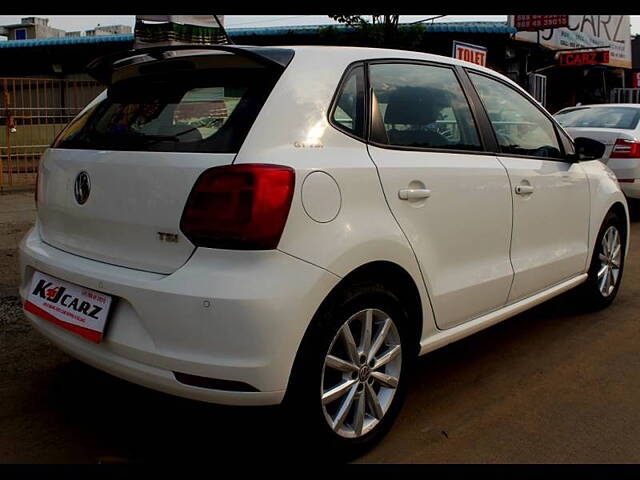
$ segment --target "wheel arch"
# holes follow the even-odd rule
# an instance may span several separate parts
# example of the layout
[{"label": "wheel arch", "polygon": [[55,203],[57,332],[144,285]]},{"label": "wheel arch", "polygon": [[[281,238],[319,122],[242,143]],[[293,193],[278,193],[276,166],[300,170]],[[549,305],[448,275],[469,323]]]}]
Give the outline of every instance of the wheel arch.
[{"label": "wheel arch", "polygon": [[602,225],[608,215],[613,212],[621,218],[623,233],[625,240],[625,258],[628,253],[629,242],[630,220],[628,211],[624,204],[619,200],[615,200],[604,213],[595,226],[594,232],[592,236],[590,248],[589,262],[587,265],[588,268],[596,251],[595,245],[597,241],[598,232],[599,232]]},{"label": "wheel arch", "polygon": [[372,280],[380,283],[397,295],[406,307],[415,343],[419,345],[422,334],[423,324],[423,307],[419,289],[410,273],[401,266],[391,261],[381,260],[366,263],[354,269],[347,275],[332,289],[327,298],[352,285],[364,280]]},{"label": "wheel arch", "polygon": [[378,260],[363,264],[353,269],[338,282],[325,297],[317,309],[308,325],[300,343],[294,360],[287,390],[289,392],[292,380],[296,377],[296,370],[302,368],[305,347],[309,342],[313,341],[314,329],[319,319],[319,312],[328,307],[347,289],[363,281],[374,281],[383,285],[396,294],[407,309],[413,341],[412,345],[416,358],[419,354],[423,323],[424,308],[419,289],[410,273],[401,266],[394,262],[383,260]]}]

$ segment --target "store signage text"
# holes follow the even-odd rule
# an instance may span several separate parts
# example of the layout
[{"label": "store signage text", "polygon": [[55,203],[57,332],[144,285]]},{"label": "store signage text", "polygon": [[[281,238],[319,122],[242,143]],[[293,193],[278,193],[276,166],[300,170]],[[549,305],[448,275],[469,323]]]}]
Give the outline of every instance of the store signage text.
[{"label": "store signage text", "polygon": [[519,31],[534,31],[551,28],[560,28],[569,26],[569,15],[514,15],[514,26]]},{"label": "store signage text", "polygon": [[453,43],[453,48],[452,57],[457,59],[462,60],[483,66],[486,66],[486,62],[487,48],[481,46],[455,41]]},{"label": "store signage text", "polygon": [[609,50],[596,50],[598,51],[578,52],[566,52],[558,54],[558,64],[562,66],[575,66],[588,65],[605,64],[609,63]]}]

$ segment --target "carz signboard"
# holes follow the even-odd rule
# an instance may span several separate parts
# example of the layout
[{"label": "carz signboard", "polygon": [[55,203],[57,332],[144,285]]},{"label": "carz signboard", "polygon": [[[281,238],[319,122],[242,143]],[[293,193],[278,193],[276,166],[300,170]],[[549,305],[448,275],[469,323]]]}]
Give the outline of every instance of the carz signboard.
[{"label": "carz signboard", "polygon": [[467,61],[482,66],[486,66],[486,62],[487,48],[480,46],[457,41],[453,41],[453,48],[452,57],[461,60]]},{"label": "carz signboard", "polygon": [[609,50],[601,50],[599,51],[573,52],[563,52],[558,54],[558,63],[562,66],[580,66],[584,65],[609,64]]},{"label": "carz signboard", "polygon": [[49,276],[40,272],[35,272],[24,305],[25,310],[89,340],[95,343],[100,343],[111,303],[111,296]]}]

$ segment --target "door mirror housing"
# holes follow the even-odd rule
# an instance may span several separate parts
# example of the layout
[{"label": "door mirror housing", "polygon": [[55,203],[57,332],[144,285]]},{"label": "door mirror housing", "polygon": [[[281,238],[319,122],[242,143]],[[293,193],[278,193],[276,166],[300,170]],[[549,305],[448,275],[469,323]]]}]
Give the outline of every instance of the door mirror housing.
[{"label": "door mirror housing", "polygon": [[572,156],[572,159],[577,162],[579,161],[583,161],[599,159],[603,157],[606,147],[603,143],[586,137],[579,137],[574,139],[575,152]]}]

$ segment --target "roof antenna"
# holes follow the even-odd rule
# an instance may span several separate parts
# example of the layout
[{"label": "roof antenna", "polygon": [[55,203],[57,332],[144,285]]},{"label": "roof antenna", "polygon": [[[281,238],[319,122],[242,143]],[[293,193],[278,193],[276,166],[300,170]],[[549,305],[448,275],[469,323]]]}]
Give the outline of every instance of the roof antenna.
[{"label": "roof antenna", "polygon": [[230,38],[225,28],[220,21],[217,15],[213,15],[217,23],[222,30],[224,34],[227,41],[227,44],[234,45],[234,43]]}]

